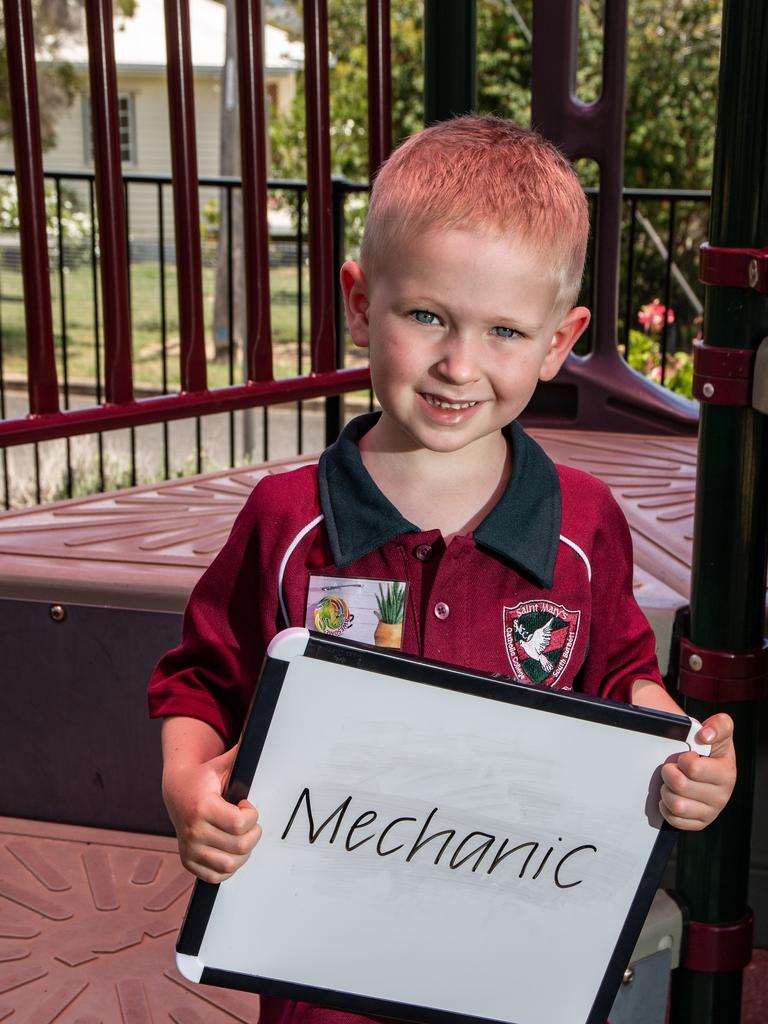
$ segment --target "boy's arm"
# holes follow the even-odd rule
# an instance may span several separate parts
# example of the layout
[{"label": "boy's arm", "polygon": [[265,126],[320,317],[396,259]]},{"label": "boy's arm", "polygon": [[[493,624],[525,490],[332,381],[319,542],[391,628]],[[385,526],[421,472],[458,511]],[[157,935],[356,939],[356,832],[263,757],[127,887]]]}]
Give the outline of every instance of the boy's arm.
[{"label": "boy's arm", "polygon": [[201,720],[185,717],[171,717],[164,720],[162,730],[163,764],[163,797],[178,838],[181,860],[185,867],[204,881],[214,883],[224,881],[247,860],[261,833],[256,808],[244,799],[236,806],[223,799],[222,792],[234,759],[236,748],[225,750],[225,743],[217,731]]},{"label": "boy's arm", "polygon": [[[736,782],[736,761],[733,740],[733,721],[729,715],[718,712],[703,723],[696,739],[711,745],[710,757],[701,757],[693,751],[686,752],[667,762],[661,768],[662,780],[660,810],[665,819],[673,826],[686,830],[700,830],[713,821],[728,802]],[[632,704],[681,715],[686,714],[660,685],[649,680],[637,679],[632,686]]]}]

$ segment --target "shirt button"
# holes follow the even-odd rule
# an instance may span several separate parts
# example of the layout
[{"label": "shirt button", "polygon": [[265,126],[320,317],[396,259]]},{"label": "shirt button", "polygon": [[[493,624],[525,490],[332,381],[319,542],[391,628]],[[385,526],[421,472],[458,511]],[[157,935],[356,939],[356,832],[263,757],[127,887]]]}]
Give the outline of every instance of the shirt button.
[{"label": "shirt button", "polygon": [[415,557],[420,561],[425,562],[429,560],[432,554],[432,547],[428,544],[420,544],[415,547],[414,552]]},{"label": "shirt button", "polygon": [[434,607],[433,611],[435,616],[436,617],[441,620],[447,619],[450,613],[450,608],[445,602],[438,602]]}]

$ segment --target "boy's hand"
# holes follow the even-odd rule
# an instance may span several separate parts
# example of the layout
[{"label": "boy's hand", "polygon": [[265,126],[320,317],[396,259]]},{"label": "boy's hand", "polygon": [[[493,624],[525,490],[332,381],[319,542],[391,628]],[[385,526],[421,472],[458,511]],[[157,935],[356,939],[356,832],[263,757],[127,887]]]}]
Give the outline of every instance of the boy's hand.
[{"label": "boy's hand", "polygon": [[702,757],[692,751],[684,753],[663,765],[661,771],[663,784],[661,789],[660,810],[665,819],[673,826],[686,830],[700,830],[713,821],[728,802],[736,782],[736,761],[733,740],[733,721],[727,714],[719,713],[707,718],[696,737],[699,741],[710,744],[712,749],[709,757]]},{"label": "boy's hand", "polygon": [[[678,755],[661,767],[662,785],[659,807],[663,816],[671,825],[684,830],[700,830],[713,821],[728,802],[736,783],[736,760],[733,739],[733,720],[726,713],[718,713],[706,719],[697,735],[697,740],[711,745],[710,757],[702,757],[692,751]],[[681,715],[686,714],[662,687],[653,682],[640,679],[633,684],[632,704]]]},{"label": "boy's hand", "polygon": [[[235,756],[236,747],[202,761],[175,756],[171,748],[171,731],[167,740],[164,727],[164,746],[166,754],[163,782],[163,794],[168,812],[177,834],[180,856],[184,866],[204,882],[219,883],[229,877],[247,860],[261,833],[256,808],[244,799],[236,806],[223,799],[222,792]],[[180,726],[185,720],[175,719]]]}]

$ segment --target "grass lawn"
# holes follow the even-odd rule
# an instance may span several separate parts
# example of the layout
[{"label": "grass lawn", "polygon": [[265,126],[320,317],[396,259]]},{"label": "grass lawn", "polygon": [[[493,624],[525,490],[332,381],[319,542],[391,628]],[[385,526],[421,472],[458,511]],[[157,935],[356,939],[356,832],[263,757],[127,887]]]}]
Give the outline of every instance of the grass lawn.
[{"label": "grass lawn", "polygon": [[[163,344],[160,268],[159,262],[142,262],[131,265],[131,294],[134,383],[161,389],[163,353],[165,349],[169,390],[176,390],[179,385],[179,331],[176,268],[172,264],[165,267],[165,340]],[[62,325],[62,299],[58,272],[52,272],[53,319],[59,381],[63,381],[63,362],[65,349],[69,381],[92,382],[96,377],[96,335],[92,272],[89,263],[65,270],[64,281],[65,328]],[[299,342],[297,272],[295,267],[275,267],[270,270],[272,334],[276,378],[293,376],[299,373]],[[0,341],[2,345],[2,371],[5,378],[26,377],[27,367],[22,281],[21,274],[13,269],[0,268]],[[237,352],[231,372],[228,357],[219,363],[212,359],[215,267],[203,267],[205,329],[208,352],[208,385],[212,388],[243,382],[242,357]],[[303,310],[302,373],[309,370],[309,279],[305,268],[303,283]],[[103,381],[103,338],[99,355]],[[102,334],[101,302],[99,297],[99,330]]]}]

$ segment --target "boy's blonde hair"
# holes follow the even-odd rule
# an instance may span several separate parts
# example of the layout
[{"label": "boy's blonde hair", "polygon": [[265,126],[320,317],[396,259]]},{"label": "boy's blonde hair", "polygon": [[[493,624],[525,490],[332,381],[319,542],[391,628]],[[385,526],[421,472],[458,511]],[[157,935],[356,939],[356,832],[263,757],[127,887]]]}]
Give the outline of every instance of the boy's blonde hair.
[{"label": "boy's blonde hair", "polygon": [[534,251],[550,257],[554,282],[558,288],[557,305],[566,310],[574,304],[579,292],[589,230],[587,198],[572,167],[558,149],[538,134],[496,117],[464,116],[435,124],[407,139],[382,165],[374,183],[361,249],[361,263],[366,273],[374,275],[377,261],[393,243],[405,241],[412,232],[430,227],[486,229],[495,235],[513,234]]}]

